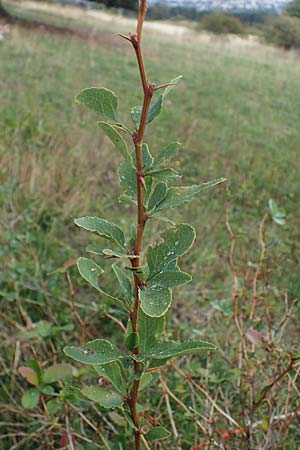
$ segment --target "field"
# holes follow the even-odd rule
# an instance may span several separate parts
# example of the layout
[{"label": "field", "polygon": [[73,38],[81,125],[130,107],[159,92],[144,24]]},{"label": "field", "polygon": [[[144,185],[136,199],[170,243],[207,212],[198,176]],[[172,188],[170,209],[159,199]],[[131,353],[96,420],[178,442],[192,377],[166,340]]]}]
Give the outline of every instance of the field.
[{"label": "field", "polygon": [[[193,274],[193,282],[177,290],[169,323],[169,336],[174,339],[182,337],[207,339],[218,344],[218,350],[207,357],[180,359],[176,367],[193,377],[194,386],[171,367],[144,392],[144,405],[151,398],[161,405],[161,418],[156,410],[150,411],[151,421],[161,420],[172,432],[172,438],[152,448],[193,449],[297,449],[299,445],[299,366],[293,362],[289,371],[290,358],[299,356],[299,273],[300,251],[299,237],[300,159],[300,55],[263,45],[253,39],[218,39],[197,33],[186,24],[147,25],[144,38],[146,64],[151,82],[164,83],[182,74],[183,79],[168,97],[161,117],[148,128],[147,141],[153,153],[171,141],[181,141],[182,147],[175,164],[183,172],[185,185],[222,177],[229,181],[205,194],[190,207],[185,207],[168,217],[195,225],[197,242],[182,266]],[[104,86],[118,93],[121,114],[130,122],[128,110],[142,101],[138,73],[132,48],[115,33],[134,31],[134,20],[113,15],[31,2],[11,3],[10,10],[24,20],[12,24],[10,34],[0,44],[1,77],[0,130],[0,238],[1,242],[0,291],[1,339],[0,374],[1,450],[71,448],[68,432],[72,428],[77,449],[131,449],[125,441],[128,432],[118,413],[107,414],[86,402],[58,401],[47,417],[44,400],[33,410],[24,410],[20,397],[29,386],[16,370],[34,357],[43,366],[67,361],[61,349],[67,344],[79,343],[82,331],[78,315],[88,338],[109,337],[117,342],[121,336],[106,318],[115,314],[115,309],[105,306],[71,266],[68,272],[76,292],[74,298],[63,270],[65,263],[85,253],[89,237],[74,226],[73,218],[88,215],[108,216],[129,231],[134,209],[118,199],[120,192],[116,171],[120,158],[96,124],[96,117],[75,104],[74,97],[85,86]],[[270,198],[286,213],[285,225],[279,226],[268,214]],[[162,224],[154,223],[145,238],[149,239]],[[254,328],[258,336],[249,340],[244,335]],[[76,376],[83,379],[93,377],[82,369]],[[108,278],[105,284],[115,290],[113,279]],[[31,24],[24,19],[39,21],[45,25]],[[234,280],[239,284],[233,293]]]}]

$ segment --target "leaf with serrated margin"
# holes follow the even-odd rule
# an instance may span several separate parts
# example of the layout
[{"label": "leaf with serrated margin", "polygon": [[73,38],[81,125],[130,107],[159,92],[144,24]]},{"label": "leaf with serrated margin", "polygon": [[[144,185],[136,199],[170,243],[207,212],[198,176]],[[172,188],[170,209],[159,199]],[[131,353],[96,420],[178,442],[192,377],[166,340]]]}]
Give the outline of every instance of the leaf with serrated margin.
[{"label": "leaf with serrated margin", "polygon": [[[152,103],[149,109],[147,119],[147,123],[149,123],[153,121],[155,117],[156,117],[161,113],[164,98],[165,98],[182,77],[183,76],[179,76],[174,79],[170,81],[170,86],[166,87],[158,96]],[[142,110],[142,106],[137,106],[132,108],[131,113],[131,117],[137,130],[139,127]]]},{"label": "leaf with serrated margin", "polygon": [[173,208],[184,204],[189,202],[194,199],[194,198],[205,190],[221,183],[227,179],[221,178],[205,183],[200,184],[202,185],[195,185],[184,187],[173,187],[169,189],[164,200],[157,207],[154,212],[156,213],[168,208]]},{"label": "leaf with serrated margin", "polygon": [[99,375],[109,380],[115,388],[117,390],[121,393],[121,394],[126,395],[127,391],[126,390],[126,386],[123,378],[121,372],[119,364],[117,362],[114,362],[103,365],[94,365],[94,367],[98,374]]},{"label": "leaf with serrated margin", "polygon": [[126,300],[131,303],[133,294],[132,289],[132,284],[130,280],[122,269],[115,265],[113,265],[112,268],[115,274],[120,286],[122,294],[125,300]]},{"label": "leaf with serrated margin", "polygon": [[101,218],[90,216],[79,218],[74,220],[74,223],[78,226],[85,229],[85,230],[94,232],[98,234],[102,237],[114,242],[123,249],[126,249],[125,237],[123,232],[118,226],[113,223]]},{"label": "leaf with serrated margin", "polygon": [[177,181],[181,176],[177,171],[171,168],[165,168],[163,169],[157,170],[148,172],[148,175],[157,179],[164,180],[171,183]]},{"label": "leaf with serrated margin", "polygon": [[98,122],[98,124],[113,143],[117,149],[120,153],[126,160],[131,161],[131,157],[129,153],[127,145],[125,141],[115,127],[105,122]]},{"label": "leaf with serrated margin", "polygon": [[185,224],[181,224],[174,228],[169,228],[160,234],[164,240],[164,242],[157,245],[148,247],[147,256],[147,260],[150,274],[149,279],[151,279],[156,275],[165,270],[170,270],[169,265],[170,263],[186,253],[191,247],[195,239],[195,229],[189,225]]},{"label": "leaf with serrated margin", "polygon": [[83,347],[68,346],[63,349],[65,354],[72,359],[85,364],[95,365],[96,364],[104,365],[112,362],[120,360],[124,357],[116,347],[112,343],[107,340],[101,339],[97,339],[86,343]]},{"label": "leaf with serrated margin", "polygon": [[90,400],[96,403],[99,403],[102,407],[106,408],[110,408],[121,407],[124,401],[123,397],[118,394],[118,393],[104,389],[98,386],[86,386],[86,387],[79,389],[80,393],[85,397]]},{"label": "leaf with serrated margin", "polygon": [[154,168],[155,168],[161,164],[164,163],[170,159],[174,156],[175,156],[179,149],[181,144],[177,142],[175,142],[170,144],[162,149],[158,151],[154,158],[153,167]]},{"label": "leaf with serrated margin", "polygon": [[162,286],[155,286],[157,287],[144,288],[140,290],[141,308],[143,312],[147,315],[151,317],[160,317],[164,315],[168,310],[171,304],[172,298],[170,289],[161,287]]},{"label": "leaf with serrated margin", "polygon": [[150,317],[142,312],[140,310],[139,316],[138,325],[140,341],[140,352],[144,353],[145,352],[155,346],[159,339],[163,333],[165,328],[165,318],[164,316],[157,318]]},{"label": "leaf with serrated margin", "polygon": [[192,279],[192,277],[187,273],[178,270],[176,271],[165,271],[162,273],[157,274],[156,276],[152,278],[151,283],[152,285],[156,284],[163,287],[171,288],[176,286],[183,285],[189,283]]},{"label": "leaf with serrated margin", "polygon": [[105,88],[91,87],[93,88],[87,88],[83,90],[76,96],[75,100],[76,102],[89,108],[104,116],[108,121],[115,124],[119,124],[120,122],[117,111],[118,105],[118,99],[116,95],[111,91]]},{"label": "leaf with serrated margin", "polygon": [[77,265],[80,275],[98,291],[102,294],[109,299],[122,305],[123,307],[123,302],[119,299],[111,295],[105,291],[99,286],[98,281],[98,277],[103,273],[104,273],[103,269],[99,266],[93,261],[87,258],[81,257],[77,261]]},{"label": "leaf with serrated margin", "polygon": [[141,355],[141,357],[147,358],[164,359],[168,359],[179,356],[183,355],[194,354],[204,351],[209,351],[216,350],[217,347],[213,344],[205,341],[188,341],[184,342],[169,341],[165,342],[161,342],[157,344],[152,348]]},{"label": "leaf with serrated margin", "polygon": [[148,211],[150,211],[160,204],[164,199],[166,195],[167,191],[167,187],[166,183],[162,181],[156,185],[150,197],[148,204]]}]

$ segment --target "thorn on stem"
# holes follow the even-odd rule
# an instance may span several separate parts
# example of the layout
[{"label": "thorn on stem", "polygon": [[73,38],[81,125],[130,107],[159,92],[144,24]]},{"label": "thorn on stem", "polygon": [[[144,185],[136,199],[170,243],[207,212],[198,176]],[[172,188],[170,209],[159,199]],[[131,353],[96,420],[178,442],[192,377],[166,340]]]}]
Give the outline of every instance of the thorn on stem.
[{"label": "thorn on stem", "polygon": [[138,133],[137,131],[133,131],[132,136],[132,137],[134,144],[137,144],[138,142]]},{"label": "thorn on stem", "polygon": [[145,175],[143,171],[137,171],[137,176],[138,174],[139,181],[143,187],[145,190],[146,188],[145,179]]},{"label": "thorn on stem", "polygon": [[166,83],[156,86],[154,84],[154,91],[165,88],[170,86],[174,86],[176,84],[174,83]]}]

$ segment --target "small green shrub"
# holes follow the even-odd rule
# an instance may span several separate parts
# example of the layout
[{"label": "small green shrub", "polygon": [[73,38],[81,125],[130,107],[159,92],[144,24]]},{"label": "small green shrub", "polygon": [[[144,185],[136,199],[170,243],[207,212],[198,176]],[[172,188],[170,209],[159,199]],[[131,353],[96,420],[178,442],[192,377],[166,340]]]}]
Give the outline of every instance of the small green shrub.
[{"label": "small green shrub", "polygon": [[288,50],[289,49],[296,48],[294,49],[300,48],[300,20],[294,17],[290,17],[283,15],[283,16],[271,18],[268,20],[266,25],[264,35],[267,42],[272,43],[280,47],[282,47]]},{"label": "small green shrub", "polygon": [[199,25],[200,29],[216,34],[234,34],[241,35],[245,34],[245,31],[242,22],[236,17],[227,14],[221,13],[213,13],[206,15],[199,21]]}]

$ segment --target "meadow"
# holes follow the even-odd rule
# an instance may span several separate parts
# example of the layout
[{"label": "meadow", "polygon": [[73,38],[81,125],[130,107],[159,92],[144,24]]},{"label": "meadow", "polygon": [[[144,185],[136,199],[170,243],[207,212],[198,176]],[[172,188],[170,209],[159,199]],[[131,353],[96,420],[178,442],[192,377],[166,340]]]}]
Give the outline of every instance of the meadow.
[{"label": "meadow", "polygon": [[[176,221],[187,221],[196,227],[197,243],[182,265],[193,274],[193,282],[177,290],[169,329],[171,338],[199,336],[217,343],[218,351],[200,358],[183,357],[165,378],[158,377],[143,393],[144,408],[151,396],[161,407],[161,414],[151,409],[146,420],[160,420],[173,432],[170,440],[156,444],[154,449],[297,449],[299,444],[299,370],[296,358],[299,354],[299,269],[300,255],[299,232],[300,165],[299,160],[300,126],[300,54],[275,49],[251,39],[214,38],[197,32],[186,24],[145,27],[144,43],[146,63],[151,82],[164,83],[182,74],[183,79],[168,97],[160,121],[149,126],[147,139],[154,152],[169,142],[178,140],[183,144],[175,165],[184,173],[184,183],[191,184],[225,176],[227,183],[204,194],[193,205],[176,212]],[[53,384],[55,391],[46,393],[36,409],[26,410],[21,403],[21,398],[28,385],[16,370],[33,357],[44,368],[56,362],[67,362],[62,350],[66,344],[79,342],[83,329],[88,339],[100,335],[118,341],[118,334],[109,326],[107,317],[114,317],[114,309],[103,303],[72,267],[65,273],[63,265],[85,253],[88,237],[74,226],[72,219],[92,213],[121,222],[126,230],[134,209],[119,199],[120,190],[115,171],[121,159],[88,113],[74,103],[74,97],[85,86],[104,86],[117,91],[123,115],[141,101],[136,63],[131,47],[115,33],[134,31],[135,21],[106,14],[89,13],[79,9],[24,2],[10,4],[11,11],[23,20],[12,25],[10,34],[0,44],[0,200],[0,238],[1,242],[0,301],[1,331],[0,374],[1,450],[58,448],[95,449],[128,449],[126,425],[115,411],[107,417],[101,409],[68,397],[62,380]],[[286,214],[285,224],[281,225],[272,220],[268,204],[271,198]],[[76,379],[90,379],[93,374],[77,366]],[[24,20],[33,20],[44,24],[37,27]],[[106,284],[114,289],[113,280],[108,278]],[[71,443],[67,432],[72,431]]]}]

